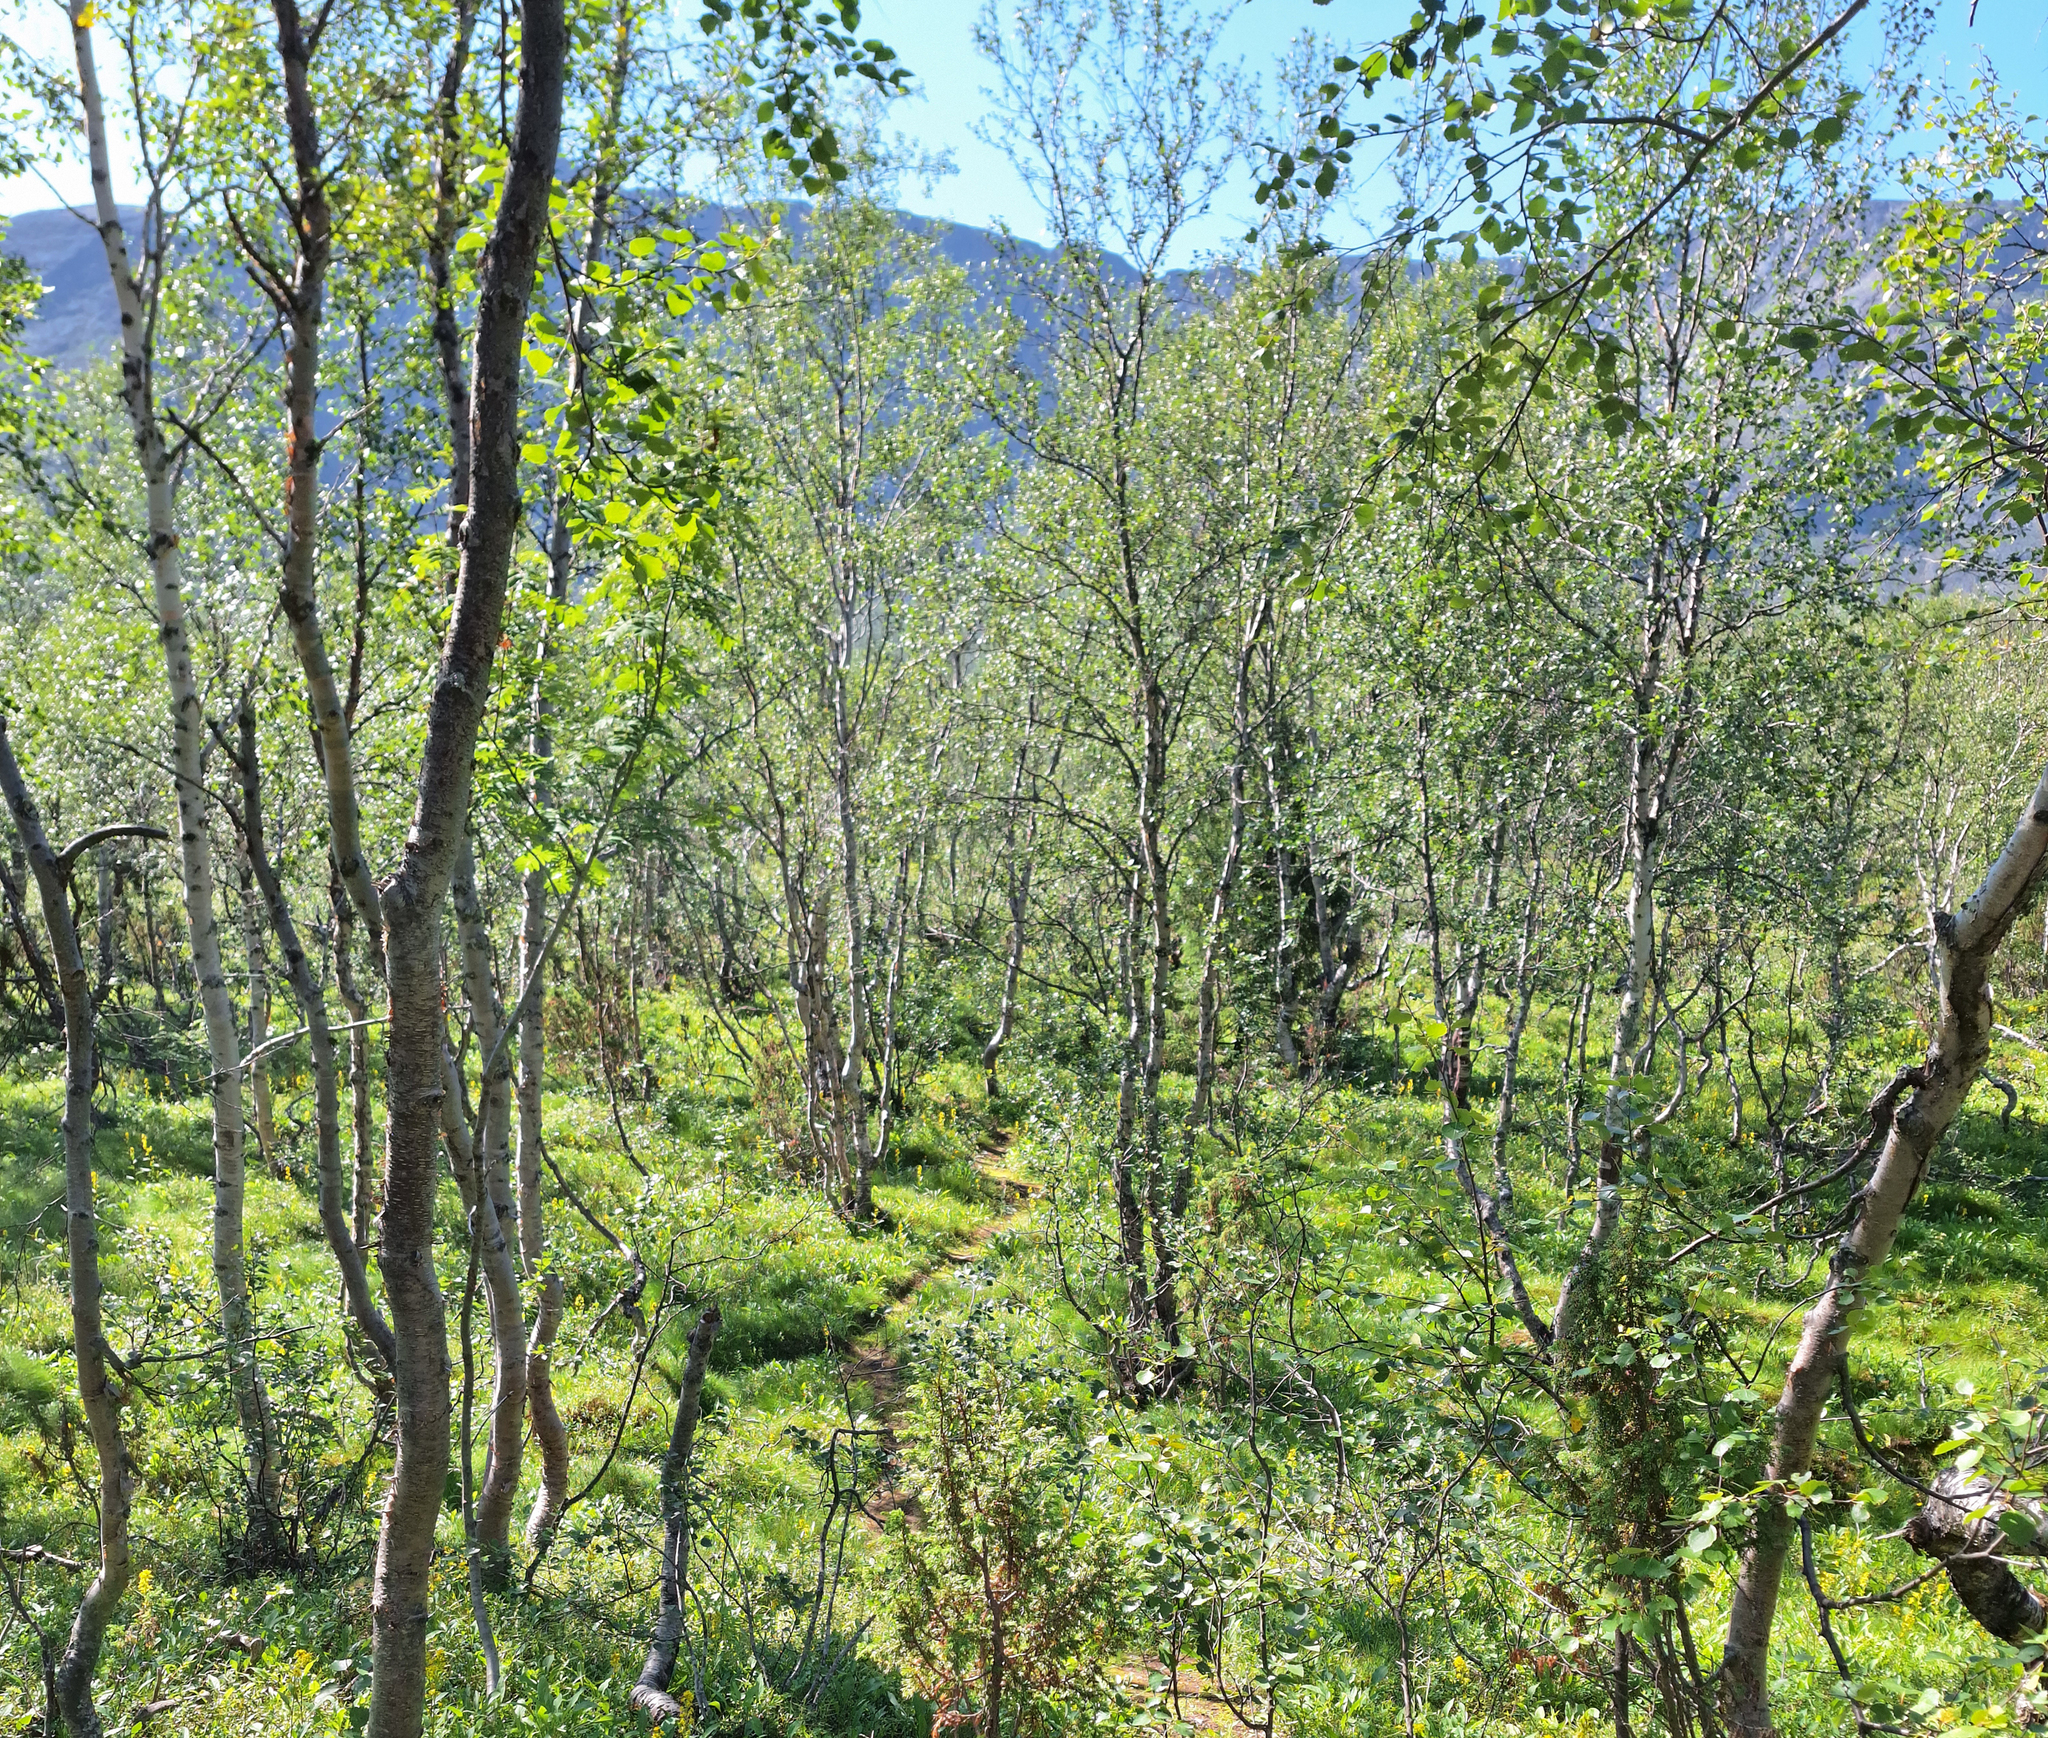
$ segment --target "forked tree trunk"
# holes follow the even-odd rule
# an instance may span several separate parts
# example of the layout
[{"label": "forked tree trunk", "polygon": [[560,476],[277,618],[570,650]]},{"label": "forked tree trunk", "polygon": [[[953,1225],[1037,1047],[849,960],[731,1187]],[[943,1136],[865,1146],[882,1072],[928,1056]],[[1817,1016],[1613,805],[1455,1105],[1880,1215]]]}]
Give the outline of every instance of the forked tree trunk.
[{"label": "forked tree trunk", "polygon": [[471,462],[452,616],[430,702],[412,819],[399,871],[383,889],[390,1010],[387,1081],[387,1160],[378,1254],[397,1345],[398,1450],[380,1531],[372,1598],[373,1662],[368,1738],[418,1738],[423,1722],[430,1573],[449,1451],[450,1404],[446,1312],[434,1269],[438,1113],[443,1094],[441,914],[467,820],[477,737],[502,626],[510,563],[522,511],[519,472],[521,353],[531,290],[547,225],[560,134],[567,42],[562,0],[526,0],[521,16],[518,110],[497,212],[479,269],[471,415]]},{"label": "forked tree trunk", "polygon": [[98,228],[120,314],[122,398],[144,487],[153,597],[172,713],[172,767],[179,822],[179,860],[189,941],[210,1059],[214,1170],[212,1253],[229,1387],[244,1441],[244,1472],[259,1549],[278,1508],[280,1466],[275,1434],[255,1355],[255,1320],[248,1285],[244,1232],[244,1150],[240,1034],[222,960],[203,768],[205,724],[188,636],[175,499],[177,465],[166,442],[154,395],[154,313],[133,270],[112,184],[104,111],[92,44],[93,7],[80,0],[70,14]]},{"label": "forked tree trunk", "polygon": [[110,1380],[102,1313],[95,1193],[92,1095],[97,1074],[92,989],[70,906],[67,864],[53,850],[14,757],[4,718],[0,718],[0,787],[34,875],[50,940],[63,1011],[66,1043],[64,1142],[66,1233],[72,1330],[81,1401],[97,1462],[99,1562],[78,1608],[55,1674],[57,1709],[69,1738],[101,1738],[103,1727],[93,1700],[93,1679],[110,1621],[131,1577],[129,1519],[135,1480],[120,1428],[121,1395]]},{"label": "forked tree trunk", "polygon": [[2018,917],[2034,904],[2048,861],[2048,774],[2044,774],[2003,850],[1974,893],[1955,914],[1933,913],[1937,1025],[1924,1062],[1905,1079],[1916,1088],[1892,1116],[1871,1179],[1857,1198],[1857,1215],[1834,1252],[1826,1285],[1807,1316],[1777,1404],[1764,1493],[1758,1498],[1753,1537],[1743,1554],[1731,1604],[1722,1672],[1723,1707],[1733,1738],[1770,1738],[1773,1733],[1768,1676],[1769,1644],[1794,1520],[1784,1496],[1790,1485],[1810,1471],[1826,1403],[1845,1365],[1856,1313],[1869,1305],[1863,1288],[1874,1270],[1884,1262],[1938,1142],[1954,1120],[1989,1055],[1994,1021],[1988,978],[1991,963]]}]

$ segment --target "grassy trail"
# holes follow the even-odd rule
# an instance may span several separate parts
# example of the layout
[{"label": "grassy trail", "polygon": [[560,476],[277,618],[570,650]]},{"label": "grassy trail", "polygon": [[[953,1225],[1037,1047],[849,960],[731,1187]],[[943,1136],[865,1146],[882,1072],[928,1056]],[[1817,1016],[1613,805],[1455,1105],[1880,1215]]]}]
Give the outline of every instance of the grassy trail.
[{"label": "grassy trail", "polygon": [[[998,1134],[973,1156],[974,1173],[1006,1200],[1005,1210],[984,1220],[912,1277],[877,1324],[852,1342],[842,1371],[850,1392],[867,1394],[865,1412],[878,1433],[883,1452],[876,1458],[877,1476],[859,1511],[866,1529],[878,1537],[890,1513],[902,1511],[913,1527],[924,1520],[914,1495],[895,1483],[888,1470],[897,1460],[896,1424],[904,1402],[905,1377],[899,1348],[920,1296],[932,1280],[976,1267],[995,1238],[1024,1226],[1039,1198],[1037,1187],[1002,1163],[1010,1141]],[[1175,1725],[1191,1733],[1226,1738],[1253,1738],[1254,1729],[1243,1724],[1195,1666],[1182,1663],[1176,1683],[1170,1683],[1163,1661],[1151,1654],[1123,1659],[1110,1673],[1135,1705],[1163,1702]]]},{"label": "grassy trail", "polygon": [[1005,1210],[982,1221],[909,1279],[876,1325],[852,1341],[842,1374],[850,1393],[866,1392],[865,1413],[877,1429],[882,1452],[876,1459],[877,1479],[859,1509],[864,1523],[877,1534],[891,1511],[904,1510],[914,1524],[922,1520],[913,1496],[894,1483],[888,1469],[896,1462],[898,1446],[894,1427],[902,1409],[904,1377],[898,1348],[923,1290],[936,1277],[973,1268],[995,1237],[1022,1226],[1033,1210],[1038,1192],[1028,1180],[1000,1164],[1010,1141],[998,1133],[973,1155],[974,1174],[1006,1202]]}]

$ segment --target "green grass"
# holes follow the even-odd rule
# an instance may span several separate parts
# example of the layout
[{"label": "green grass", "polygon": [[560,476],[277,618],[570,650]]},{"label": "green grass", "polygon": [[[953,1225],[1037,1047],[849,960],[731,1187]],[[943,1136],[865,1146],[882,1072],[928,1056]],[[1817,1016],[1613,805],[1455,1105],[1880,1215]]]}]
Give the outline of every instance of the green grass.
[{"label": "green grass", "polygon": [[[1469,1212],[1441,1163],[1439,1115],[1417,1051],[1358,1084],[1255,1100],[1238,1150],[1203,1138],[1187,1255],[1207,1347],[1239,1374],[1146,1409],[1106,1397],[1097,1325],[1118,1307],[1104,1268],[1103,1093],[1054,1063],[1007,1059],[999,1169],[1044,1191],[1027,1216],[973,1161],[991,1136],[972,1058],[937,1065],[912,1081],[894,1161],[874,1188],[882,1226],[855,1231],[830,1212],[707,1050],[705,1028],[650,1002],[658,1089],[620,1109],[631,1164],[604,1094],[572,1078],[547,1103],[550,1152],[588,1207],[646,1260],[662,1329],[644,1358],[628,1321],[602,1312],[628,1272],[612,1245],[550,1192],[548,1239],[571,1301],[556,1360],[557,1397],[573,1431],[572,1488],[590,1490],[535,1578],[536,1595],[493,1602],[514,1696],[487,1706],[466,1613],[458,1525],[445,1516],[432,1658],[434,1731],[617,1731],[647,1622],[657,1469],[685,1333],[703,1299],[723,1307],[697,1472],[706,1565],[718,1565],[704,1671],[731,1730],[910,1734],[923,1717],[887,1632],[891,1547],[867,1526],[847,1530],[840,1629],[868,1622],[858,1660],[812,1708],[790,1703],[749,1665],[744,1612],[764,1636],[799,1611],[816,1564],[834,1440],[884,1399],[845,1372],[854,1342],[885,1346],[914,1390],[925,1335],[992,1308],[1058,1379],[1066,1423],[1087,1452],[1097,1524],[1129,1543],[1122,1647],[1153,1655],[1172,1632],[1175,1551],[1246,1563],[1245,1505],[1272,1475],[1286,1521],[1267,1537],[1275,1625],[1301,1670],[1285,1718],[1297,1735],[1399,1731],[1396,1634],[1382,1597],[1403,1562],[1431,1588],[1411,1631],[1428,1733],[1590,1733],[1603,1718],[1590,1680],[1557,1663],[1570,1625],[1530,1589],[1562,1549],[1557,1515],[1483,1465],[1453,1480],[1460,1421],[1485,1362],[1471,1349],[1476,1262]],[[159,1732],[343,1732],[366,1646],[365,1580],[379,1486],[360,1477],[374,1403],[345,1356],[310,1183],[251,1174],[247,1232],[265,1355],[303,1499],[334,1498],[292,1583],[236,1581],[223,1554],[235,1445],[217,1373],[205,1359],[159,1365],[132,1419],[142,1483],[134,1523],[149,1583],[130,1595],[101,1676],[106,1712],[175,1697]],[[1926,1471],[1969,1382],[1981,1397],[2022,1394],[2048,1325],[2048,1228],[2039,1212],[2048,1168],[2048,1099],[2010,1058],[2023,1101],[2009,1129],[1979,1101],[1943,1149],[1856,1342],[1857,1393],[1867,1423],[1907,1468]],[[0,1084],[0,1541],[90,1554],[90,1521],[65,1458],[79,1443],[62,1283],[55,1083],[39,1076]],[[212,1331],[206,1108],[122,1086],[96,1142],[111,1336],[124,1353],[203,1347]],[[1754,1380],[1704,1400],[1730,1489],[1755,1476],[1768,1409],[1809,1280],[1799,1249],[1745,1243],[1696,1272],[1693,1300],[1721,1320]],[[1968,1704],[1995,1696],[2011,1673],[1937,1581],[1896,1604],[1841,1616],[1860,1676]],[[1523,1262],[1545,1310],[1585,1223],[1566,1211],[1558,1108],[1533,1093],[1515,1136]],[[1711,1090],[1659,1138],[1654,1162],[1670,1207],[1762,1193],[1769,1158],[1756,1140],[1730,1145],[1728,1102]],[[1335,1497],[1322,1403],[1342,1409],[1357,1475],[1389,1491],[1457,1488],[1445,1552],[1421,1563],[1413,1527],[1386,1534]],[[1891,1532],[1912,1504],[1887,1486],[1860,1524],[1831,1509],[1818,1539],[1823,1577],[1838,1598],[1909,1579],[1921,1563]],[[1789,1589],[1776,1654],[1785,1729],[1827,1734],[1851,1729],[1807,1601]],[[0,1646],[0,1732],[34,1711],[33,1643],[18,1623]],[[31,1608],[54,1635],[78,1590],[72,1578],[38,1569],[24,1583]],[[453,1183],[443,1187],[439,1257],[453,1325],[463,1267]],[[1092,1691],[1067,1710],[1074,1723],[1135,1718],[1143,1693]],[[1692,1615],[1710,1637],[1726,1597],[1726,1566],[1707,1564]],[[1558,1414],[1530,1390],[1503,1413],[1521,1429],[1557,1434]],[[209,1640],[225,1625],[267,1638],[262,1660],[225,1659]],[[1244,1440],[1246,1381],[1267,1395],[1259,1460]],[[1318,1357],[1321,1402],[1306,1399],[1288,1343]],[[1847,1432],[1831,1424],[1821,1467],[1849,1469]],[[883,1440],[863,1438],[868,1476],[891,1472]],[[1171,1078],[1169,1117],[1189,1086]]]}]

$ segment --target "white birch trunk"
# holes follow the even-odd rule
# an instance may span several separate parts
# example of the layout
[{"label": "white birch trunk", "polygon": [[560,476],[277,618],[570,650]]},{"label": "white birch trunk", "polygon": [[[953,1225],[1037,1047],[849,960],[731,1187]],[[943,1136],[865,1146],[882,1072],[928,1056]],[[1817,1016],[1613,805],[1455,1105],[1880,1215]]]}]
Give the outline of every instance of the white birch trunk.
[{"label": "white birch trunk", "polygon": [[104,110],[92,48],[92,8],[81,4],[70,14],[97,222],[122,322],[122,396],[144,485],[152,589],[171,707],[173,775],[179,822],[178,856],[188,933],[210,1059],[214,1166],[212,1254],[230,1393],[245,1442],[245,1476],[257,1526],[276,1511],[280,1468],[270,1410],[255,1359],[255,1323],[247,1276],[244,1231],[244,1144],[240,1034],[222,960],[203,770],[205,724],[188,635],[175,504],[175,464],[157,414],[153,386],[154,315],[131,268],[126,237],[113,194]]}]

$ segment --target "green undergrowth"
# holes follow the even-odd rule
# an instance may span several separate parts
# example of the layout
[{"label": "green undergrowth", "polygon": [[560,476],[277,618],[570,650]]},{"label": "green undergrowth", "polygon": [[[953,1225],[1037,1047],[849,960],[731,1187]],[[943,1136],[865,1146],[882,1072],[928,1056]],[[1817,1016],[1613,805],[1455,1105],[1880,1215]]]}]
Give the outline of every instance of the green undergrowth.
[{"label": "green undergrowth", "polygon": [[[1171,1727],[1177,1716],[1157,1662],[1202,1657],[1195,1590],[1221,1574],[1266,1602],[1269,1661],[1239,1634],[1216,1660],[1228,1683],[1278,1670],[1285,1731],[1392,1735],[1410,1712],[1430,1736],[1603,1731],[1599,1586],[1565,1567],[1586,1525],[1567,1493],[1604,1425],[1578,1400],[1561,1412],[1529,1388],[1495,1407],[1496,1458],[1470,1455],[1475,1407],[1527,1336],[1488,1323],[1471,1214],[1443,1160],[1440,1114],[1421,1041],[1391,1029],[1355,1078],[1260,1089],[1197,1141],[1185,1258],[1202,1374],[1162,1402],[1114,1392],[1102,1330],[1116,1312],[1102,1156],[1111,1104],[1102,1078],[1052,1055],[1016,1058],[992,1107],[971,1056],[930,1064],[909,1086],[893,1164],[875,1184],[879,1224],[855,1230],[834,1215],[702,1018],[652,998],[644,1089],[614,1104],[598,1080],[568,1076],[545,1106],[550,1154],[590,1217],[549,1190],[548,1240],[570,1302],[554,1365],[579,1500],[530,1581],[490,1601],[508,1689],[488,1702],[466,1600],[459,1518],[443,1515],[428,1717],[434,1733],[618,1732],[650,1618],[658,1468],[689,1325],[712,1298],[722,1309],[696,1473],[698,1606],[694,1662],[718,1731],[908,1736],[926,1731],[945,1673],[908,1647],[906,1514],[934,1501],[922,1431],[931,1373],[980,1357],[977,1404],[1020,1372],[1008,1421],[1080,1542],[1060,1573],[1105,1552],[1114,1587],[1073,1634],[1091,1638],[1037,1705],[1049,1731]],[[206,1107],[114,1080],[96,1142],[110,1333],[146,1389],[129,1416],[141,1481],[134,1522],[144,1579],[129,1595],[101,1670],[101,1705],[114,1720],[150,1703],[156,1733],[345,1733],[362,1717],[370,1559],[385,1460],[359,1352],[341,1335],[301,1128],[285,1113],[286,1178],[251,1167],[246,1228],[267,1372],[288,1449],[297,1559],[289,1570],[241,1556],[234,1431],[213,1357]],[[1987,1087],[1942,1149],[1859,1332],[1853,1369],[1864,1424],[1903,1472],[1924,1478],[1960,1410],[2027,1395],[2048,1323],[2048,1100],[2025,1055],[1994,1062],[2020,1095],[2011,1117]],[[37,1069],[0,1082],[0,1543],[91,1555],[62,1273],[57,1086]],[[1675,1499],[1689,1507],[1755,1480],[1776,1383],[1819,1268],[1762,1220],[1715,1247],[1681,1298],[1647,1259],[1630,1343],[1661,1359]],[[1938,1582],[1837,1621],[1868,1697],[1935,1695],[1951,1711],[1997,1700],[2013,1671]],[[1665,1250],[1691,1204],[1765,1194],[1771,1160],[1754,1123],[1736,1141],[1726,1088],[1712,1081],[1651,1143],[1651,1168],[1629,1186],[1645,1251]],[[1922,1564],[1894,1534],[1913,1506],[1903,1486],[1851,1467],[1846,1424],[1831,1421],[1819,1470],[1834,1486],[1817,1528],[1819,1570],[1838,1599],[1908,1580]],[[1584,1177],[1568,1193],[1565,1112],[1555,1092],[1532,1088],[1512,1130],[1520,1253],[1538,1309],[1547,1313],[1590,1208]],[[1803,1591],[1788,1589],[1775,1661],[1786,1731],[1854,1730]],[[78,1579],[35,1567],[0,1646],[0,1732],[25,1730],[37,1707],[34,1625],[61,1636]],[[1710,1646],[1727,1594],[1726,1540],[1694,1552],[1693,1622]],[[465,1262],[453,1183],[441,1196],[440,1278],[457,1333]],[[592,1217],[647,1265],[640,1328],[615,1304],[631,1268]],[[1698,1343],[1697,1312],[1716,1320],[1743,1378]],[[1168,1077],[1168,1119],[1185,1109],[1187,1078]],[[1530,1077],[1557,1066],[1539,1035]]]}]

